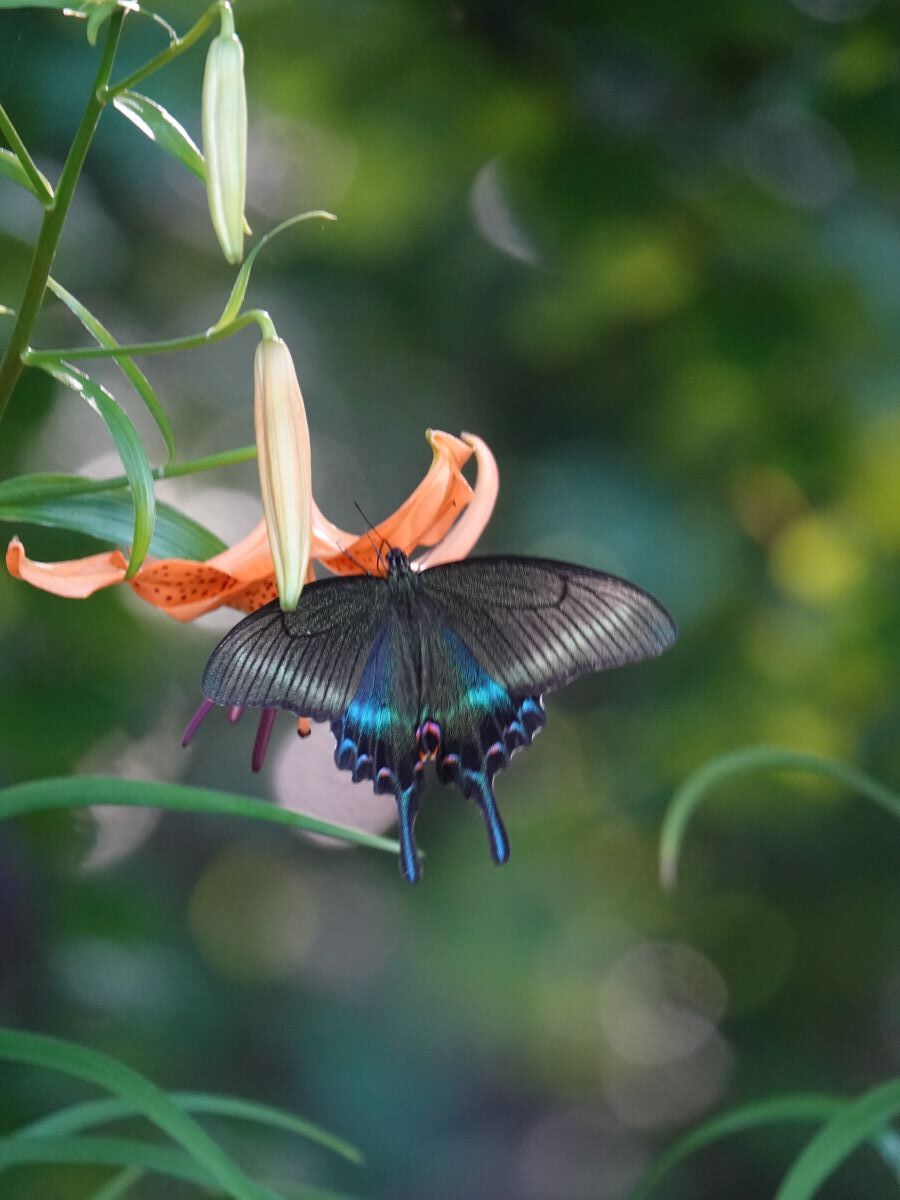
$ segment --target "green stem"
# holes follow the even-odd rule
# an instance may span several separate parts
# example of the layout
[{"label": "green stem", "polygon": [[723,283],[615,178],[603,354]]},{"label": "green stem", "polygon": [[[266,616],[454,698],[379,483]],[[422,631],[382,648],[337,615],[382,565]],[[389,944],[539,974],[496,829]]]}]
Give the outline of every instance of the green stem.
[{"label": "green stem", "polygon": [[53,191],[49,187],[46,179],[36,166],[1,103],[0,106],[0,131],[6,139],[9,146],[16,155],[22,167],[28,176],[39,199],[44,208],[48,209],[52,206],[54,199]]},{"label": "green stem", "polygon": [[[151,474],[156,481],[186,476],[251,461],[257,457],[257,449],[255,445],[243,447],[186,461],[182,463],[170,463],[152,469]],[[125,475],[98,480],[92,479],[84,479],[79,487],[74,484],[66,488],[65,495],[69,496],[91,494],[117,490],[129,486],[129,481]]]},{"label": "green stem", "polygon": [[28,350],[25,354],[25,361],[30,365],[58,364],[61,359],[70,362],[79,360],[138,355],[151,355],[176,352],[187,349],[192,349],[222,341],[252,324],[257,324],[264,336],[269,336],[271,321],[265,310],[249,310],[233,321],[221,326],[215,326],[199,334],[155,342],[113,347],[82,347],[42,350]]},{"label": "green stem", "polygon": [[747,748],[719,757],[704,764],[682,784],[673,797],[666,812],[660,838],[660,875],[663,886],[669,889],[675,886],[678,860],[683,839],[689,821],[701,801],[710,789],[729,777],[765,770],[800,770],[821,774],[865,796],[896,817],[900,818],[900,795],[850,765],[811,754],[778,747],[757,746]]},{"label": "green stem", "polygon": [[217,19],[221,8],[221,3],[217,0],[204,13],[185,35],[173,41],[170,46],[124,79],[106,89],[105,98],[111,100],[121,93],[129,90],[149,76],[182,54],[197,42]]},{"label": "green stem", "polygon": [[89,99],[59,179],[52,206],[45,210],[17,319],[0,364],[0,421],[3,416],[23,367],[23,356],[44,297],[47,283],[67,213],[104,105],[104,93],[111,73],[126,10],[120,8],[110,17],[102,58]]}]

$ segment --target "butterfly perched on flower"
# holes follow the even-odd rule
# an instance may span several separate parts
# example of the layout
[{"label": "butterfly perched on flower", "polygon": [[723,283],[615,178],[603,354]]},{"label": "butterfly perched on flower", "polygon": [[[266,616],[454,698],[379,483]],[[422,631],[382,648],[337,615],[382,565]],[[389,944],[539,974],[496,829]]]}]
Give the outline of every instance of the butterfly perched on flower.
[{"label": "butterfly perched on flower", "polygon": [[402,876],[413,883],[422,875],[413,833],[428,761],[433,761],[440,781],[457,784],[482,812],[494,861],[506,862],[510,845],[494,798],[493,778],[547,721],[541,695],[585,674],[658,656],[675,641],[676,623],[654,597],[623,579],[584,567],[544,559],[508,556],[480,557],[415,571],[402,549],[387,553],[386,574],[324,579],[306,586],[294,611],[284,612],[276,600],[241,620],[212,652],[201,684],[208,700],[219,705],[287,710],[331,723],[337,767],[351,772],[355,781],[371,780],[377,793],[393,793],[398,806]]}]

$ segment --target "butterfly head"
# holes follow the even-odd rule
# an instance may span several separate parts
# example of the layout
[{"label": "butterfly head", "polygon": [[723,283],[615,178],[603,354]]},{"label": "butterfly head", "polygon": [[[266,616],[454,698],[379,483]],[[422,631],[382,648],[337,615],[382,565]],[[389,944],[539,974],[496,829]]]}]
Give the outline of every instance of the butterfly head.
[{"label": "butterfly head", "polygon": [[388,575],[393,576],[404,574],[410,570],[408,555],[401,550],[396,548],[391,548],[387,555],[387,561]]}]

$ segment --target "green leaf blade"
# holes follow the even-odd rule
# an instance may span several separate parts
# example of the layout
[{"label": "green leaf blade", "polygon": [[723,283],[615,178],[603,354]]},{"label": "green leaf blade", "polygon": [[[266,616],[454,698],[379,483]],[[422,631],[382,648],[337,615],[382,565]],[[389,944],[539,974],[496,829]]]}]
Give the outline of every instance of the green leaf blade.
[{"label": "green leaf blade", "polygon": [[[355,1164],[362,1163],[362,1156],[356,1148],[317,1125],[280,1109],[234,1097],[203,1093],[182,1092],[169,1094],[172,1101],[190,1114],[220,1116],[290,1133],[319,1145]],[[119,1099],[101,1099],[70,1106],[37,1121],[17,1131],[19,1137],[41,1137],[76,1134],[101,1124],[135,1116],[135,1109]]]},{"label": "green leaf blade", "polygon": [[152,474],[147,456],[136,429],[127,414],[107,390],[82,371],[62,361],[42,363],[42,368],[54,378],[81,396],[103,419],[118,451],[131,491],[134,508],[134,525],[130,557],[125,578],[133,578],[148,552],[155,524],[155,499]]},{"label": "green leaf blade", "polygon": [[[135,1106],[137,1110],[184,1149],[206,1176],[213,1180],[234,1200],[259,1200],[259,1189],[209,1136],[195,1120],[171,1101],[165,1093],[149,1080],[115,1059],[87,1048],[47,1036],[9,1029],[0,1029],[0,1059],[56,1071],[95,1085],[118,1096]],[[44,1139],[6,1138],[3,1143],[7,1166],[12,1164],[14,1154],[38,1153],[47,1149]],[[115,1165],[128,1166],[140,1165],[134,1156],[124,1160],[118,1159]],[[81,1146],[72,1148],[76,1154],[84,1150]],[[88,1139],[71,1139],[80,1142]]]},{"label": "green leaf blade", "polygon": [[39,780],[13,785],[0,790],[0,821],[24,814],[59,809],[71,809],[107,805],[119,807],[151,807],[180,812],[191,812],[264,821],[330,837],[396,855],[400,845],[390,839],[358,830],[337,825],[242,795],[184,785],[98,776],[70,776]]},{"label": "green leaf blade", "polygon": [[[4,148],[0,148],[0,175],[4,176],[27,190],[44,205],[46,195],[41,195],[33,181],[15,153]],[[52,189],[49,182],[45,180],[47,192],[52,195]]]},{"label": "green leaf blade", "polygon": [[[73,494],[63,487],[59,495],[17,502],[0,497],[0,520],[66,530],[96,538],[103,542],[121,546],[129,545],[133,528],[133,504],[127,493],[113,491],[89,494]],[[204,561],[226,550],[225,543],[205,527],[166,503],[156,502],[156,517],[148,551],[159,557]]]},{"label": "green leaf blade", "polygon": [[178,120],[159,103],[139,93],[126,91],[116,95],[113,101],[114,106],[117,111],[164,151],[181,163],[205,184],[206,178],[205,161],[199,148]]},{"label": "green leaf blade", "polygon": [[779,1187],[775,1200],[810,1200],[847,1157],[864,1144],[880,1136],[900,1112],[900,1077],[873,1089],[856,1100],[845,1104],[807,1144],[795,1161]]},{"label": "green leaf blade", "polygon": [[[117,355],[115,360],[123,373],[143,401],[154,420],[165,442],[169,462],[173,460],[176,450],[174,432],[167,415],[148,380],[130,356]],[[48,287],[57,298],[61,300],[78,319],[99,345],[107,349],[119,349],[119,344],[97,318],[73,295],[51,277],[48,281]]]}]

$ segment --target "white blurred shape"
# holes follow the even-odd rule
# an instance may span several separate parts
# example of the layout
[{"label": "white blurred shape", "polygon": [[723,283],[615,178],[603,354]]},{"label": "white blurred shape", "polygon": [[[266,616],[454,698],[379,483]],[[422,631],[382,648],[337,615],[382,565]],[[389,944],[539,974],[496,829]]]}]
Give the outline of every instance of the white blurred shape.
[{"label": "white blurred shape", "polygon": [[881,0],[791,0],[797,9],[809,16],[831,23],[839,23],[860,18],[873,10],[879,4]]},{"label": "white blurred shape", "polygon": [[631,1063],[613,1059],[606,1064],[603,1089],[606,1099],[617,1116],[629,1126],[639,1129],[661,1129],[689,1124],[719,1100],[724,1090],[732,1063],[731,1051],[723,1038],[715,1030],[696,1052],[673,1062],[651,1067],[637,1067]]},{"label": "white blurred shape", "polygon": [[[93,746],[77,765],[75,774],[99,774],[135,780],[175,781],[182,774],[186,759],[177,753],[181,735],[181,721],[174,698],[162,708],[158,721],[142,737],[135,739],[123,731],[115,731]],[[161,817],[161,811],[153,808],[98,806],[87,809],[94,823],[93,841],[76,869],[83,874],[98,873],[125,859],[150,837]]]},{"label": "white blurred shape", "polygon": [[741,152],[745,168],[756,183],[772,194],[787,202],[810,209],[825,208],[839,198],[852,184],[856,172],[848,145],[834,127],[802,107],[788,104],[780,104],[757,109],[747,120],[741,134]]},{"label": "white blurred shape", "polygon": [[[248,148],[248,182],[250,203],[271,218],[281,220],[287,214],[322,208],[335,209],[345,195],[357,171],[358,153],[353,143],[314,123],[295,120],[283,115],[268,114],[253,123]],[[294,236],[300,239],[321,236],[321,230],[312,228],[304,234],[299,232]]]},{"label": "white blurred shape", "polygon": [[727,992],[724,981],[714,966],[705,956],[685,945],[649,941],[629,950],[605,975],[600,986],[600,1022],[608,1044],[625,1061],[642,1066],[654,1066],[672,1063],[693,1053],[716,1035],[715,1024],[726,1010]]},{"label": "white blurred shape", "polygon": [[536,248],[521,227],[513,213],[505,195],[498,160],[494,159],[486,163],[478,172],[470,190],[470,205],[474,221],[484,238],[499,250],[516,260],[531,265],[537,265],[539,258]]},{"label": "white blurred shape", "polygon": [[646,1165],[646,1154],[635,1136],[609,1115],[588,1107],[578,1108],[573,1107],[548,1114],[535,1121],[526,1132],[518,1155],[515,1194],[525,1200],[558,1200],[561,1195],[568,1200],[625,1200]]},{"label": "white blurred shape", "polygon": [[[375,834],[384,833],[397,822],[396,802],[392,795],[376,795],[369,780],[354,783],[349,772],[337,769],[334,762],[334,739],[327,724],[314,722],[310,735],[303,740],[295,736],[285,739],[278,748],[274,760],[273,782],[275,798],[282,807],[337,824]],[[320,835],[303,833],[301,835],[333,849],[349,849],[350,843]]]}]

